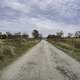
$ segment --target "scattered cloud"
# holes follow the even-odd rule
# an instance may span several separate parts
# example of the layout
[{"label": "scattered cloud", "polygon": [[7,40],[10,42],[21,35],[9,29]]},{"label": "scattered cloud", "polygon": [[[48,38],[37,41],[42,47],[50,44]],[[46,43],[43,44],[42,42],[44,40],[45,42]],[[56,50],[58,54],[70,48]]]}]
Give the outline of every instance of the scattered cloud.
[{"label": "scattered cloud", "polygon": [[69,31],[70,32],[74,33],[75,31],[80,30],[80,9],[79,4],[80,6],[80,1],[78,0],[53,0],[55,1],[51,0],[2,0],[4,1],[0,1],[0,31],[9,31],[13,32],[20,31],[24,32],[31,33],[31,32],[33,29],[37,29],[39,30],[45,35],[52,33],[56,33],[58,31],[63,30],[65,33],[66,35]]}]

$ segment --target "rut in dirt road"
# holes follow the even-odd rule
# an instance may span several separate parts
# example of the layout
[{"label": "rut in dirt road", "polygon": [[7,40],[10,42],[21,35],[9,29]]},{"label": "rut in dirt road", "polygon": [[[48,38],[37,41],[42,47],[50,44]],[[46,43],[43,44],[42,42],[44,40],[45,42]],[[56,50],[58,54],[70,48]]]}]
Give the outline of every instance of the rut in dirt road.
[{"label": "rut in dirt road", "polygon": [[42,40],[44,41],[42,41],[37,45],[34,47],[28,52],[23,56],[19,58],[19,59],[3,70],[0,80],[80,80],[80,63],[75,60],[63,52],[59,50],[50,44],[46,41]]}]

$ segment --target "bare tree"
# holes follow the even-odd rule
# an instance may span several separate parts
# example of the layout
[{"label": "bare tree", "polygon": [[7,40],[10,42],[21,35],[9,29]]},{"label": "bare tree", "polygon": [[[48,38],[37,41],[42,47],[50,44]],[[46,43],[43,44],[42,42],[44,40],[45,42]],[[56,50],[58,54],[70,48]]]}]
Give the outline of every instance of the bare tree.
[{"label": "bare tree", "polygon": [[76,39],[77,38],[80,38],[80,31],[77,31],[75,34]]},{"label": "bare tree", "polygon": [[21,38],[21,32],[18,32],[14,34],[15,38]]},{"label": "bare tree", "polygon": [[6,32],[6,35],[8,39],[11,39],[12,37],[12,33],[8,32]]},{"label": "bare tree", "polygon": [[71,38],[73,34],[72,33],[68,33],[68,38]]},{"label": "bare tree", "polygon": [[29,38],[29,35],[25,33],[23,33],[22,36],[22,38],[26,39]]},{"label": "bare tree", "polygon": [[61,32],[57,32],[57,36],[61,38],[63,35],[64,34],[63,31],[59,31]]}]

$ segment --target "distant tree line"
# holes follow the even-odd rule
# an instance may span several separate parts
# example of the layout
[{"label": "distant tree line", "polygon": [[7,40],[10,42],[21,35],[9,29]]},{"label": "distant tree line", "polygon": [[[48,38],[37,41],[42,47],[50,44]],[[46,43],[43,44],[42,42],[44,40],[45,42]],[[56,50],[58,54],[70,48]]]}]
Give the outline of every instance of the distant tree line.
[{"label": "distant tree line", "polygon": [[[25,33],[18,32],[13,34],[10,32],[6,32],[4,33],[0,32],[0,39],[18,39],[22,38],[23,39],[28,39],[29,37],[29,35]],[[33,30],[32,33],[32,38],[37,39],[39,38],[40,40],[42,38],[42,34],[40,34],[38,30]]]},{"label": "distant tree line", "polygon": [[[63,31],[59,31],[61,32],[57,32],[56,34],[49,34],[47,38],[50,39],[57,38],[58,39],[65,38],[63,37],[64,33]],[[80,31],[76,31],[75,34],[71,33],[67,33],[69,34],[65,37],[68,38],[73,38],[71,37],[76,38],[80,38]]]},{"label": "distant tree line", "polygon": [[66,37],[64,37],[64,33],[65,32],[62,31],[58,32],[54,35],[55,34],[51,35],[52,34],[48,35],[47,39],[53,41],[54,41],[55,44],[59,42],[62,42],[70,44],[73,46],[73,50],[75,48],[79,48],[80,50],[80,31],[76,31],[75,34],[71,33],[68,33]]},{"label": "distant tree line", "polygon": [[[13,34],[10,32],[8,32],[4,33],[0,32],[0,39],[10,39],[21,38],[28,39],[29,38],[29,34],[18,32]],[[55,33],[57,34],[49,34],[47,37],[47,39],[55,39],[60,40],[64,38],[63,34],[64,36],[64,32],[62,31],[58,32]],[[42,39],[42,34],[37,30],[33,30],[32,33],[32,38],[36,39],[40,38],[38,39]],[[67,33],[69,34],[65,37],[67,38],[80,38],[80,31],[76,31],[75,34],[71,33]]]},{"label": "distant tree line", "polygon": [[10,39],[21,38],[25,38],[25,39],[29,38],[29,35],[25,33],[21,34],[21,32],[18,32],[13,34],[9,32],[4,33],[0,32],[0,39]]},{"label": "distant tree line", "polygon": [[63,34],[64,34],[63,31],[59,31],[61,32],[57,32],[55,36],[55,34],[51,35],[53,34],[48,35],[47,39],[48,37],[48,39],[51,38],[62,38]]}]

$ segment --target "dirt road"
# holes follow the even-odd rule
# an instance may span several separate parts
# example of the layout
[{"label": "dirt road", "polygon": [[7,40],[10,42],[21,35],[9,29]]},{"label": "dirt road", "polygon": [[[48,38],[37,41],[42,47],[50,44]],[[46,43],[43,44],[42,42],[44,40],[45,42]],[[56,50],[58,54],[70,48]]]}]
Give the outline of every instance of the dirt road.
[{"label": "dirt road", "polygon": [[0,79],[1,80],[80,80],[80,63],[75,60],[63,52],[59,50],[50,44],[46,41],[42,40],[44,41],[42,41],[28,52],[13,63],[5,69],[4,70]]}]

